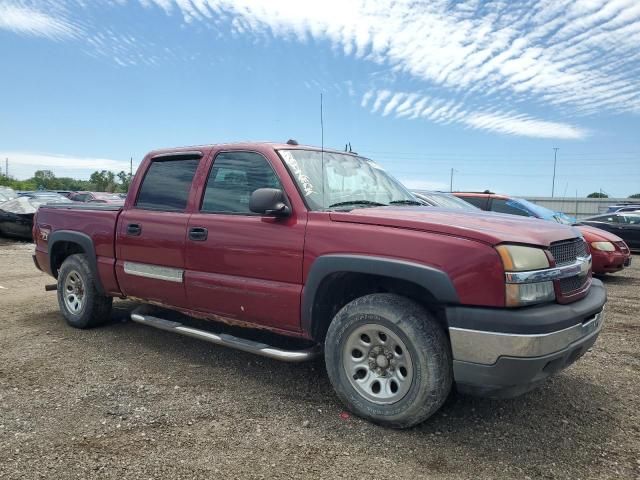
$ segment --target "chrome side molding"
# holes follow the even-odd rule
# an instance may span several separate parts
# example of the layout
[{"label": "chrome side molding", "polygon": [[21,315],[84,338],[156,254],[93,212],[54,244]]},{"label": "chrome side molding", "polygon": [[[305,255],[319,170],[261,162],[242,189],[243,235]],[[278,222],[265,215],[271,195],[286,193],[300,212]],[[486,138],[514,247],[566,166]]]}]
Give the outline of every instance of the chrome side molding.
[{"label": "chrome side molding", "polygon": [[175,268],[135,262],[125,261],[124,264],[124,272],[128,274],[143,277],[179,283],[183,283],[184,270]]},{"label": "chrome side molding", "polygon": [[505,272],[505,277],[506,283],[516,284],[541,282],[561,279],[579,275],[586,275],[591,267],[592,259],[591,255],[583,257],[577,257],[573,263],[566,265],[540,270],[517,272]]},{"label": "chrome side molding", "polygon": [[287,362],[301,362],[313,359],[321,353],[321,349],[316,346],[311,348],[300,350],[285,350],[262,343],[237,337],[227,334],[219,334],[187,326],[181,323],[143,314],[136,309],[131,314],[131,320],[140,324],[191,337],[206,341],[211,343],[228,347],[262,356]]}]

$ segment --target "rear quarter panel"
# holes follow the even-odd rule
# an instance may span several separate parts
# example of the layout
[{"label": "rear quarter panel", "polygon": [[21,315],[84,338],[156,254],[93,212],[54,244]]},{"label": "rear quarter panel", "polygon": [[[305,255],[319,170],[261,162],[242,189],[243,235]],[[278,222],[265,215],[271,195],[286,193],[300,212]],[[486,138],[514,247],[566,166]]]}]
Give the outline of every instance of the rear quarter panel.
[{"label": "rear quarter panel", "polygon": [[91,238],[95,251],[98,268],[98,274],[104,289],[109,295],[120,295],[120,291],[116,280],[114,268],[115,262],[115,228],[120,210],[102,210],[63,208],[50,208],[43,206],[38,209],[34,222],[34,236],[36,257],[41,268],[55,277],[57,273],[50,268],[49,249],[49,240],[52,234],[59,231],[67,231],[83,233]]}]

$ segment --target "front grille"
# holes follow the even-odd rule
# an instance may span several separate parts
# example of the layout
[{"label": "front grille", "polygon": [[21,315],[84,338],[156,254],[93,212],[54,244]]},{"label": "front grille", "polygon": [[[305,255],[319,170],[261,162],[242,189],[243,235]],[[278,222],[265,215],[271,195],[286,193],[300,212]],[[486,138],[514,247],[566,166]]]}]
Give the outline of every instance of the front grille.
[{"label": "front grille", "polygon": [[566,278],[559,280],[559,286],[561,291],[563,295],[582,289],[585,285],[589,279],[589,275],[577,276],[578,275]]},{"label": "front grille", "polygon": [[556,266],[560,266],[573,263],[577,257],[583,257],[588,255],[586,243],[580,238],[552,243],[550,249],[556,263]]},{"label": "front grille", "polygon": [[614,242],[621,251],[626,254],[627,253],[629,253],[629,251],[628,247],[624,241],[620,241],[618,242]]}]

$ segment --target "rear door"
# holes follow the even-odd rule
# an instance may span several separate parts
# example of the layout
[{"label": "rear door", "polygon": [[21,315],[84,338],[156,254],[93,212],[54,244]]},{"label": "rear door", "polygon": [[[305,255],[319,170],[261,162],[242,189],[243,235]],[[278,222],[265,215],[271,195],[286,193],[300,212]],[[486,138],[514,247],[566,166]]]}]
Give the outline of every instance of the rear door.
[{"label": "rear door", "polygon": [[151,159],[145,175],[138,189],[137,198],[121,214],[118,222],[116,242],[117,250],[116,274],[122,291],[128,296],[178,307],[187,307],[184,283],[185,253],[185,240],[189,214],[188,207],[193,180],[200,163],[202,155],[197,153],[166,155]]},{"label": "rear door", "polygon": [[189,219],[185,281],[191,308],[217,316],[285,330],[297,331],[301,328],[299,323],[304,237],[307,212],[294,209],[290,217],[279,218],[254,214],[249,209],[249,199],[252,192],[259,188],[283,188],[267,156],[254,151],[220,151],[212,160],[199,208]]}]

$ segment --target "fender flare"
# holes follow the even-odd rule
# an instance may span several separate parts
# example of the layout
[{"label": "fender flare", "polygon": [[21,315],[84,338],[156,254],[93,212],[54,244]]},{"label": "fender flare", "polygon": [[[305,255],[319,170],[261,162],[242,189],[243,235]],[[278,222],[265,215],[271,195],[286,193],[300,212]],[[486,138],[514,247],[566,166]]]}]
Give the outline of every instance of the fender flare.
[{"label": "fender flare", "polygon": [[96,288],[100,294],[104,294],[104,289],[101,283],[98,271],[97,259],[93,242],[90,236],[82,232],[63,230],[58,230],[49,235],[48,248],[48,252],[51,271],[57,279],[58,273],[52,253],[57,242],[66,242],[78,244],[83,250],[88,260],[91,270],[92,268]]},{"label": "fender flare", "polygon": [[313,263],[305,283],[302,294],[301,317],[301,326],[303,331],[311,334],[313,330],[313,311],[317,293],[324,280],[330,275],[341,272],[372,274],[404,280],[421,286],[427,290],[436,298],[439,303],[448,304],[459,304],[459,298],[455,288],[449,276],[441,270],[424,265],[408,261],[383,257],[341,254],[331,254],[318,257]]}]

